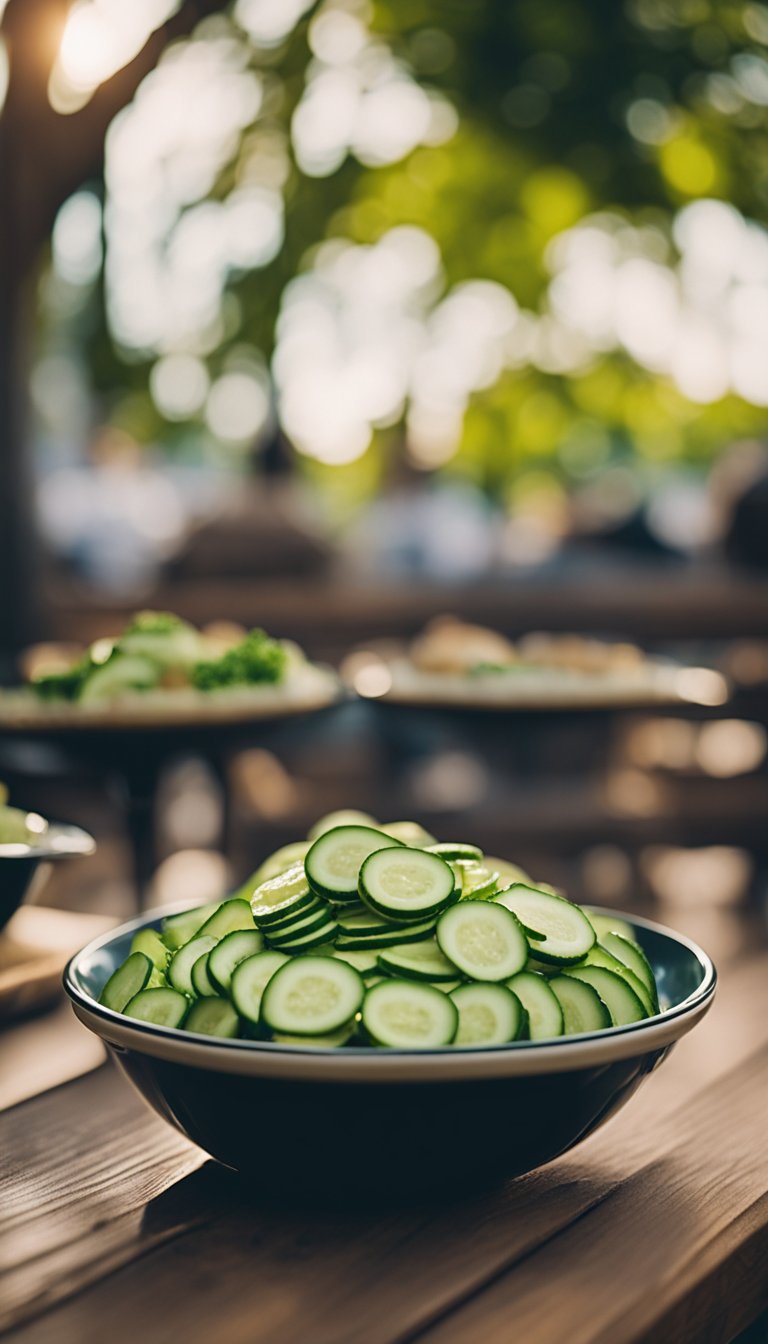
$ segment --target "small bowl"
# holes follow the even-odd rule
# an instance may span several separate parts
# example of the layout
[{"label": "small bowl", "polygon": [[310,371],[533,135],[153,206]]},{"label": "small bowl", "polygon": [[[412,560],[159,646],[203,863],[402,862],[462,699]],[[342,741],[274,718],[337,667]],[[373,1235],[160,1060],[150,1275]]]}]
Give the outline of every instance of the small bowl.
[{"label": "small bowl", "polygon": [[41,870],[41,866],[65,857],[91,855],[95,849],[95,842],[88,833],[76,826],[46,821],[36,813],[19,813],[19,818],[37,838],[33,843],[24,840],[0,843],[0,930],[5,925],[27,896],[34,880]]},{"label": "small bowl", "polygon": [[572,1148],[623,1106],[642,1081],[710,1008],[717,976],[710,958],[689,940],[644,919],[629,920],[656,973],[663,1011],[644,1022],[542,1043],[523,1041],[500,1047],[411,1050],[360,1048],[333,1049],[217,1039],[137,1022],[97,1004],[105,980],[126,956],[136,930],[158,926],[164,912],[156,910],[92,942],[70,961],[63,980],[79,1020],[101,1037],[120,1068],[157,1113],[218,1161],[251,1177],[259,1188],[285,1195],[337,1198],[382,1192],[395,1197],[478,1186],[528,1172]]}]

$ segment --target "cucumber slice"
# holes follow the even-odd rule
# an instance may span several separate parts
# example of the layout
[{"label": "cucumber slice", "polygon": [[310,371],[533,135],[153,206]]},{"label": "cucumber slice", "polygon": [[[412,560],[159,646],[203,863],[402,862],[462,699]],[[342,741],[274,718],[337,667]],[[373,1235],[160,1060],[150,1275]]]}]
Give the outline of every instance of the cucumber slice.
[{"label": "cucumber slice", "polygon": [[425,848],[437,842],[436,838],[417,822],[411,821],[398,821],[381,825],[380,829],[393,838],[398,840],[405,845],[415,848]]},{"label": "cucumber slice", "polygon": [[246,900],[236,897],[223,902],[218,908],[205,922],[198,931],[200,935],[208,935],[218,940],[232,932],[240,930],[253,930],[255,925],[250,903]]},{"label": "cucumber slice", "polygon": [[380,933],[390,933],[400,928],[408,928],[407,921],[386,919],[363,906],[358,910],[352,911],[340,910],[337,916],[337,921],[342,932],[358,936],[374,936]]},{"label": "cucumber slice", "polygon": [[350,951],[375,951],[383,948],[396,946],[403,943],[412,943],[431,938],[435,931],[435,918],[425,922],[404,927],[393,926],[390,931],[377,934],[367,935],[340,932],[336,941],[336,946],[339,950]]},{"label": "cucumber slice", "polygon": [[196,993],[191,977],[195,962],[205,953],[209,952],[216,944],[216,939],[209,936],[199,936],[192,939],[176,952],[169,963],[168,972],[168,979],[171,986],[181,992],[191,996]]},{"label": "cucumber slice", "polygon": [[626,965],[597,943],[590,951],[585,961],[579,965],[602,967],[622,976],[626,980],[643,1004],[646,1016],[652,1016],[654,1011],[651,997],[646,986]]},{"label": "cucumber slice", "polygon": [[593,926],[599,940],[603,941],[604,933],[617,933],[629,941],[634,941],[634,933],[629,923],[617,916],[603,914],[586,907],[585,912]]},{"label": "cucumber slice", "polygon": [[373,853],[388,848],[404,849],[399,841],[369,826],[357,825],[343,825],[327,831],[316,840],[305,858],[304,867],[309,884],[318,895],[337,903],[356,903],[358,899],[358,879],[363,862]]},{"label": "cucumber slice", "polygon": [[313,932],[326,925],[332,924],[335,931],[337,926],[328,906],[318,901],[315,907],[307,907],[307,913],[300,911],[298,917],[278,926],[270,925],[267,931],[266,935],[270,943],[279,947],[286,941],[291,941]]},{"label": "cucumber slice", "polygon": [[326,917],[333,917],[332,908],[324,901],[312,895],[310,901],[306,904],[291,908],[278,918],[270,921],[262,926],[266,934],[270,936],[274,933],[281,935],[309,920],[316,918],[321,914]]},{"label": "cucumber slice", "polygon": [[148,988],[139,992],[131,999],[123,1010],[126,1016],[159,1026],[178,1028],[182,1025],[189,1009],[189,1001],[186,996],[173,988]]},{"label": "cucumber slice", "polygon": [[514,884],[535,885],[527,873],[517,865],[501,858],[485,855],[483,861],[485,865],[499,873],[499,886],[505,888]]},{"label": "cucumber slice", "polygon": [[509,980],[508,986],[516,995],[522,1004],[528,1016],[529,1036],[531,1040],[545,1040],[562,1036],[564,1029],[563,1012],[559,1001],[546,979],[539,974],[524,969]]},{"label": "cucumber slice", "polygon": [[618,933],[608,931],[601,936],[601,944],[643,983],[649,996],[651,1007],[651,1015],[659,1011],[658,996],[654,973],[648,960],[639,945]]},{"label": "cucumber slice", "polygon": [[[549,979],[560,973],[563,968],[555,964],[538,961],[534,955],[530,955],[526,967],[526,971],[534,972]],[[535,941],[531,941],[530,946],[535,948]]]},{"label": "cucumber slice", "polygon": [[314,951],[331,942],[336,935],[338,927],[330,917],[317,929],[281,939],[279,943],[273,941],[276,948],[295,956],[310,951]]},{"label": "cucumber slice", "polygon": [[314,905],[317,900],[310,890],[302,864],[297,864],[278,876],[263,883],[255,890],[251,904],[254,921],[259,928],[266,929],[271,925],[278,924],[288,916],[301,909]]},{"label": "cucumber slice", "polygon": [[138,931],[133,937],[130,949],[131,953],[137,951],[142,952],[149,957],[156,969],[165,974],[169,958],[168,949],[157,931],[149,927]]},{"label": "cucumber slice", "polygon": [[519,921],[508,909],[494,901],[462,900],[443,914],[438,921],[436,933],[439,946],[447,958],[463,974],[474,980],[486,982],[500,982],[508,979],[524,968],[528,957],[528,944]]},{"label": "cucumber slice", "polygon": [[498,889],[499,875],[497,871],[483,863],[468,862],[461,865],[462,883],[462,898],[489,899]]},{"label": "cucumber slice", "polygon": [[399,945],[381,952],[378,958],[380,968],[394,975],[410,979],[423,980],[433,983],[444,981],[451,982],[456,980],[456,968],[443,954],[434,939],[413,944]]},{"label": "cucumber slice", "polygon": [[275,951],[264,951],[245,959],[237,965],[231,977],[230,990],[231,999],[240,1017],[255,1025],[260,1023],[261,1002],[264,990],[272,977],[290,959],[282,953]]},{"label": "cucumber slice", "polygon": [[200,997],[218,997],[218,990],[215,984],[211,980],[208,967],[210,952],[201,955],[193,965],[190,977],[194,993]]},{"label": "cucumber slice", "polygon": [[308,833],[308,842],[314,842],[329,831],[343,827],[360,827],[378,829],[379,825],[377,821],[367,813],[353,809],[342,809],[330,813],[318,820],[312,827]]},{"label": "cucumber slice", "polygon": [[390,979],[382,981],[367,991],[362,1009],[362,1025],[369,1039],[377,1045],[406,1049],[445,1047],[453,1041],[458,1027],[459,1016],[457,1007],[448,996],[430,985],[402,979]]},{"label": "cucumber slice", "polygon": [[515,914],[525,928],[535,933],[534,956],[542,962],[560,965],[573,964],[583,959],[596,941],[594,929],[582,910],[564,898],[542,890],[514,884],[494,897],[494,903],[504,906]]},{"label": "cucumber slice", "polygon": [[575,978],[595,989],[605,1004],[609,1012],[612,1025],[621,1026],[645,1019],[648,1015],[642,1002],[624,976],[602,967],[593,966],[572,967],[564,973],[569,978]]},{"label": "cucumber slice", "polygon": [[102,1005],[117,1012],[123,1012],[126,1006],[148,983],[153,970],[153,963],[144,952],[135,951],[116,969],[106,982],[100,996],[99,1001]]},{"label": "cucumber slice", "polygon": [[465,887],[464,870],[467,865],[457,861],[449,861],[449,865],[454,875],[454,880],[456,899],[461,899],[465,892]]},{"label": "cucumber slice", "polygon": [[549,981],[549,986],[557,998],[562,1010],[564,1034],[568,1036],[599,1031],[612,1026],[611,1015],[594,987],[570,975],[562,974]]},{"label": "cucumber slice", "polygon": [[337,1031],[353,1019],[361,1007],[365,990],[361,976],[350,965],[330,957],[310,955],[286,962],[267,984],[262,1001],[262,1020],[271,1030],[292,1035],[317,1036]]},{"label": "cucumber slice", "polygon": [[484,853],[476,845],[460,842],[441,842],[427,846],[428,852],[437,854],[447,861],[481,861]]},{"label": "cucumber slice", "polygon": [[298,863],[303,863],[304,858],[310,847],[310,840],[305,841],[293,842],[283,846],[266,858],[242,887],[239,893],[249,900],[255,887],[266,881],[281,874]]},{"label": "cucumber slice", "polygon": [[452,993],[451,997],[459,1012],[459,1025],[454,1041],[455,1045],[501,1045],[517,1039],[522,1035],[526,1024],[525,1010],[516,995],[505,986],[498,984],[468,984],[461,986]]},{"label": "cucumber slice", "polygon": [[229,990],[234,970],[241,961],[264,950],[264,937],[257,929],[234,931],[220,940],[208,955],[208,974],[211,980],[216,986],[219,993],[226,994]]},{"label": "cucumber slice", "polygon": [[215,901],[174,914],[163,919],[161,925],[163,941],[172,952],[180,948],[194,936],[205,922],[218,908],[221,902]]},{"label": "cucumber slice", "polygon": [[424,922],[425,918],[442,910],[455,898],[455,879],[449,864],[439,856],[422,850],[402,849],[385,849],[372,853],[360,867],[359,890],[362,900],[376,912],[390,918],[408,922]]},{"label": "cucumber slice", "polygon": [[372,951],[360,951],[341,949],[333,947],[328,954],[346,962],[367,980],[371,975],[377,975],[379,971],[377,953]]},{"label": "cucumber slice", "polygon": [[228,999],[208,997],[199,999],[192,1005],[184,1022],[184,1030],[210,1036],[228,1038],[238,1037],[240,1025],[237,1013]]}]

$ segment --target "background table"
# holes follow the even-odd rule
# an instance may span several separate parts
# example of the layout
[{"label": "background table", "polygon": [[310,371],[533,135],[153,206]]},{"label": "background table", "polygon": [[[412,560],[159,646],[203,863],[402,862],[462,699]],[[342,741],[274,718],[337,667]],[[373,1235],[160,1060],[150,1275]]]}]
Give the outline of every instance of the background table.
[{"label": "background table", "polygon": [[[683,1042],[620,1116],[571,1154],[494,1192],[412,1208],[310,1211],[272,1206],[190,1146],[148,1111],[110,1067],[75,1059],[84,1031],[73,1019],[57,1018],[57,1077],[65,1054],[91,1072],[6,1110],[0,1117],[0,1327],[14,1344],[133,1344],[142,1337],[156,1344],[299,1344],[504,1344],[517,1339],[529,1344],[726,1344],[768,1305],[768,1146],[765,1141],[768,1088],[768,979],[765,952],[745,922],[721,914],[688,918],[686,931],[702,939],[720,963],[722,985],[706,1023]],[[13,1042],[27,1024],[0,1035],[0,1060],[24,1058]],[[478,1141],[495,1118],[478,1114],[475,1132],[456,1141]],[[270,1132],[269,1117],[253,1114],[254,1140]]]}]

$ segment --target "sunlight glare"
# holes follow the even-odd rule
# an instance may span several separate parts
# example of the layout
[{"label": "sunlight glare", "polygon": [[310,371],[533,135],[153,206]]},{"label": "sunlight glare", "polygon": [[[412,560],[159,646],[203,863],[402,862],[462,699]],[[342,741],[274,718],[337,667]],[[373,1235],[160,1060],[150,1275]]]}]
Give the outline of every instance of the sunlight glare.
[{"label": "sunlight glare", "polygon": [[[144,46],[150,35],[178,10],[181,0],[131,0],[130,5],[123,0],[79,0],[69,11],[62,35],[58,56],[51,75],[49,96],[56,95],[57,110],[66,111],[67,93],[88,97],[100,85],[133,59]],[[73,98],[73,111],[78,98]]]}]

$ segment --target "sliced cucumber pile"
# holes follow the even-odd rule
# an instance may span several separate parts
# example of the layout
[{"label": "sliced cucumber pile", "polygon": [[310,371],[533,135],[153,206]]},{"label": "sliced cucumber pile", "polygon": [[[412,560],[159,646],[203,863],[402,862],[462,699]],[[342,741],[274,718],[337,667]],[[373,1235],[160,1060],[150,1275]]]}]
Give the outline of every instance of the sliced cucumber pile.
[{"label": "sliced cucumber pile", "polygon": [[403,1049],[500,1047],[521,1040],[536,1042],[631,1025],[659,1012],[654,972],[627,921],[582,909],[545,884],[535,885],[517,865],[485,854],[474,844],[456,841],[439,842],[417,822],[403,821],[381,826],[366,814],[348,811],[321,819],[306,840],[282,846],[230,898],[167,916],[159,929],[145,928],[134,935],[128,957],[106,982],[99,1001],[109,1009],[143,1022],[212,1037],[269,1040],[281,1045],[326,1048],[366,1045]]}]

